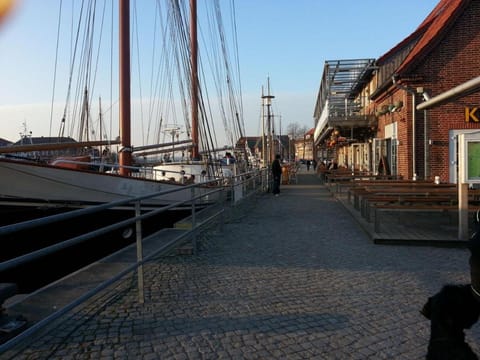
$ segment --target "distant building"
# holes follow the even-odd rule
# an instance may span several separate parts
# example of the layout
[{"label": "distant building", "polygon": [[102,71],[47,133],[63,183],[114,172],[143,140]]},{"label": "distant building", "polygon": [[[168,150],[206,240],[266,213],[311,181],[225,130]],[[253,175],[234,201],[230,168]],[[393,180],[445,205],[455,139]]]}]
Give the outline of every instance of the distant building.
[{"label": "distant building", "polygon": [[[258,137],[246,136],[247,137],[242,137],[237,141],[236,148],[238,150],[245,149],[246,146],[249,149],[252,154],[256,154],[259,150],[259,143],[261,139],[262,138]],[[260,143],[260,147],[261,149],[261,145]]]},{"label": "distant building", "polygon": [[22,138],[13,144],[14,146],[25,145],[55,144],[60,143],[76,143],[77,141],[70,137],[41,137],[23,136]]},{"label": "distant building", "polygon": [[[254,158],[258,161],[263,161],[264,156],[262,152],[267,151],[267,136],[264,137],[264,141],[262,141],[262,137],[256,137],[246,136],[248,137],[243,137],[238,140],[236,146],[236,150],[244,149],[246,144],[250,152]],[[294,150],[292,145],[292,141],[288,135],[283,135],[279,136],[274,136],[272,141],[273,145],[272,154],[280,154],[282,159],[286,159],[293,158],[293,154]]]},{"label": "distant building", "polygon": [[[22,157],[44,161],[46,161],[61,156],[78,156],[87,153],[91,155],[98,156],[98,150],[89,148],[65,148],[50,150],[39,150],[26,152],[10,153],[11,156]],[[70,144],[77,143],[77,141],[70,137],[42,137],[22,136],[22,138],[13,144],[10,143],[10,146],[46,145],[49,144]]]},{"label": "distant building", "polygon": [[314,154],[313,150],[314,146],[314,133],[315,129],[313,128],[309,130],[309,131],[305,133],[301,139],[297,139],[294,141],[295,151],[295,160],[314,160]]},{"label": "distant building", "polygon": [[0,147],[12,145],[12,142],[8,140],[1,138],[0,139]]}]

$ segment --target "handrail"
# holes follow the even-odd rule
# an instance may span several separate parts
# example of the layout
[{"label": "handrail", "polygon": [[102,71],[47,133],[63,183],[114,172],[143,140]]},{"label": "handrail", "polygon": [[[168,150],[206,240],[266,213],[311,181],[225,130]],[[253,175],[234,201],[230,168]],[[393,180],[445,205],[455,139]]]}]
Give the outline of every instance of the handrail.
[{"label": "handrail", "polygon": [[[105,289],[111,285],[153,258],[164,249],[160,248],[141,260],[136,262],[120,272],[116,275],[83,294],[79,297],[65,306],[38,322],[34,324],[18,335],[3,344],[0,344],[0,354],[18,344],[19,342],[32,335],[51,322],[57,319],[68,312],[97,294],[99,292]],[[165,244],[165,247],[169,246],[171,244]]]},{"label": "handrail", "polygon": [[[147,213],[136,216],[130,218],[75,237],[17,257],[0,263],[0,272],[13,268],[28,262],[55,252],[75,245],[95,237],[112,231],[159,214],[160,213],[190,202],[194,203],[197,200],[217,192],[223,191],[223,187],[220,187],[191,198],[160,207],[159,209],[152,210]],[[123,205],[139,202],[143,200],[158,196],[194,188],[219,181],[217,179],[204,182],[185,186],[180,189],[171,189],[123,200],[119,200],[82,209],[74,210],[68,212],[8,225],[0,227],[0,236],[6,235],[40,226],[48,225],[57,222],[95,213],[104,210]],[[262,173],[253,171],[242,174],[232,177],[240,179],[247,175]],[[242,180],[242,184],[248,180]]]},{"label": "handrail", "polygon": [[[115,207],[129,204],[158,196],[185,190],[194,187],[198,187],[219,181],[217,179],[195,184],[182,186],[182,188],[176,189],[165,190],[140,196],[122,200],[118,200],[103,204],[96,205],[86,208],[74,210],[65,213],[57,214],[13,224],[7,225],[0,227],[0,236],[6,235],[12,233],[23,230],[26,230],[38,226],[47,225],[56,222],[66,220],[83,215],[87,215]],[[184,202],[191,201],[188,200]]]},{"label": "handrail", "polygon": [[[142,265],[156,256],[179,240],[178,238],[172,240],[144,258],[139,259],[137,255],[137,261],[111,278],[103,282],[45,318],[36,323],[21,333],[0,345],[0,353],[6,351],[58,318],[122,278],[127,274],[138,269],[140,271]],[[62,243],[50,246],[23,256],[0,263],[0,271],[2,271],[18,265],[37,256],[43,256],[61,248],[66,247],[131,223],[150,217],[187,202],[192,202],[192,214],[195,219],[195,200],[213,193],[224,191],[227,187],[221,186],[208,192],[195,196],[187,200],[180,201],[160,208],[102,228],[70,239]],[[162,193],[163,194],[200,186],[218,180],[213,180],[202,183],[186,186],[181,189],[169,190],[157,193],[150,194],[130,199],[95,206],[90,209],[82,209],[70,212],[78,216],[80,214],[88,214],[121,204],[129,203],[135,201],[138,203],[142,200]],[[241,180],[241,184],[250,180],[254,181],[260,178],[263,186],[265,171],[261,170],[259,171],[254,171],[239,175],[235,177],[240,179],[247,175],[255,175],[250,178]],[[36,224],[46,224],[63,219],[73,217],[60,215],[49,216],[47,222],[37,221]],[[191,230],[180,238],[184,238],[190,235],[194,237],[198,226],[193,220]],[[21,228],[27,228],[23,222],[19,224],[24,224]],[[0,229],[7,228],[11,228],[11,226],[7,226]]]},{"label": "handrail", "polygon": [[224,189],[215,189],[206,194],[202,194],[190,199],[177,202],[164,206],[160,208],[138,216],[134,216],[128,219],[101,228],[49,246],[31,252],[3,262],[0,262],[0,272],[14,268],[23,264],[47,255],[55,252],[75,245],[95,237],[123,227],[123,226],[131,224],[159,214],[173,208],[178,207],[178,206],[216,192],[222,191]]}]

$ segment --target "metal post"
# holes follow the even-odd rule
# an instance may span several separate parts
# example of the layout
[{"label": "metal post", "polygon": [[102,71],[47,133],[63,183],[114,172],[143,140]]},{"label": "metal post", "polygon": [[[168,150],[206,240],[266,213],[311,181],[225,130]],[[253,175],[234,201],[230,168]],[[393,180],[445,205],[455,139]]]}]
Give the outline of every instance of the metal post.
[{"label": "metal post", "polygon": [[223,187],[222,189],[219,197],[219,201],[222,207],[222,212],[221,210],[220,218],[219,229],[222,234],[224,230],[225,214],[225,203],[226,205],[225,196],[225,191]]},{"label": "metal post", "polygon": [[416,175],[416,133],[415,129],[416,125],[416,93],[412,91],[412,168],[413,176],[415,179]]},{"label": "metal post", "polygon": [[[142,234],[142,229],[141,220],[137,220],[135,224],[136,226],[136,240],[137,258],[137,262],[143,261],[143,257]],[[143,265],[139,265],[137,270],[138,286],[138,295],[139,303],[144,304],[144,282],[143,269]],[[135,201],[135,216],[138,217],[141,215],[141,210],[140,201]]]},{"label": "metal post", "polygon": [[195,194],[195,187],[191,187],[192,211],[192,238],[193,254],[196,255],[197,253],[197,245],[196,226],[196,213]]},{"label": "metal post", "polygon": [[458,240],[468,240],[468,183],[459,183],[458,188],[459,218],[458,236]]},{"label": "metal post", "polygon": [[428,179],[430,175],[429,170],[429,158],[428,131],[428,117],[427,110],[424,110],[424,179]]},{"label": "metal post", "polygon": [[457,182],[458,200],[458,240],[468,240],[468,187],[469,185],[466,178],[466,174],[467,160],[468,154],[466,150],[466,145],[465,134],[461,134],[457,137],[458,157]]},{"label": "metal post", "polygon": [[415,133],[416,121],[416,97],[417,91],[414,89],[407,86],[405,86],[398,84],[394,76],[393,75],[392,79],[393,83],[397,88],[405,90],[407,93],[411,94],[412,98],[412,175],[415,180],[416,178],[416,164],[415,160],[416,144],[415,145],[416,139],[415,140],[416,135]]}]

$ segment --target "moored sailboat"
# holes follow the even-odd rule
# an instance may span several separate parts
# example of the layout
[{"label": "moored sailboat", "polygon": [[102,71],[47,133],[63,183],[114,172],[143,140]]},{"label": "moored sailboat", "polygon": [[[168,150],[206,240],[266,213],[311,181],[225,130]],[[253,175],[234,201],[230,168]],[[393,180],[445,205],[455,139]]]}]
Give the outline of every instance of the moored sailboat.
[{"label": "moored sailboat", "polygon": [[[130,49],[130,5],[128,0],[119,0],[119,27],[120,39],[119,52],[120,94],[119,98],[120,140],[119,163],[114,166],[97,163],[70,161],[66,159],[48,164],[44,164],[9,158],[0,158],[0,206],[26,206],[79,207],[125,199],[168,190],[181,190],[145,200],[146,205],[159,206],[181,201],[188,201],[192,195],[191,189],[184,189],[186,184],[177,177],[173,181],[161,178],[160,172],[166,170],[162,167],[156,168],[144,165],[138,167],[134,166],[134,153],[140,149],[132,146],[131,138]],[[192,48],[191,53],[191,97],[192,118],[191,131],[192,138],[191,143],[185,145],[190,155],[189,161],[169,170],[172,174],[187,175],[194,174],[197,180],[204,180],[216,178],[226,174],[232,174],[227,170],[213,170],[209,155],[201,156],[198,125],[199,92],[196,59],[196,50]],[[190,28],[192,32],[190,43],[196,47],[196,0],[190,0],[190,6],[192,11]],[[18,147],[0,149],[0,153],[23,151]],[[200,187],[196,188],[197,193],[206,192],[212,189]],[[82,164],[88,166],[64,166],[68,164]],[[101,171],[102,168],[114,169],[115,171]],[[62,146],[66,144],[48,144],[48,146]],[[29,151],[35,151],[36,146],[31,146]],[[82,142],[80,146],[86,146]]]}]

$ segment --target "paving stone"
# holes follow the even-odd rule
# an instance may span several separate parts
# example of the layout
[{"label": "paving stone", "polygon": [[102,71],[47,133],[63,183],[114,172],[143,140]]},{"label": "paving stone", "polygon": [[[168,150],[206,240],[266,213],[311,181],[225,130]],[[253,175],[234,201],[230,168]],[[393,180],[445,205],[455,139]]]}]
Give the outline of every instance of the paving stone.
[{"label": "paving stone", "polygon": [[[121,291],[106,290],[101,299],[62,319],[60,325],[18,346],[9,358],[22,359],[104,358],[113,359],[135,358],[144,359],[283,359],[424,359],[429,335],[429,322],[418,313],[426,300],[446,283],[469,283],[468,250],[459,248],[380,245],[374,243],[338,199],[334,198],[313,174],[299,173],[299,185],[282,185],[280,198],[265,194],[251,198],[227,214],[223,233],[214,229],[198,235],[200,250],[197,255],[159,257],[144,266],[146,304],[138,304],[135,276],[122,281]],[[480,328],[478,324],[467,332],[466,339],[475,351],[480,355]]]}]

